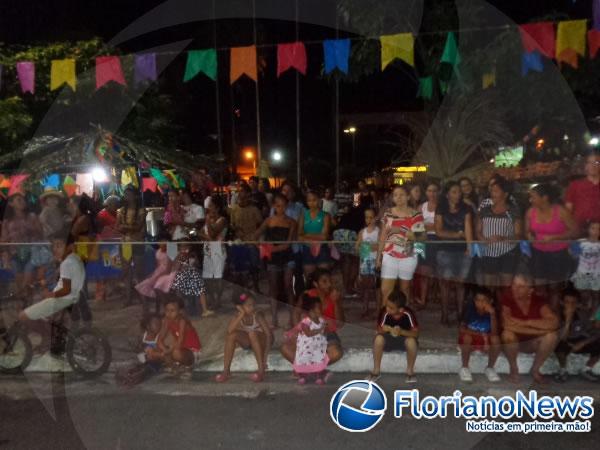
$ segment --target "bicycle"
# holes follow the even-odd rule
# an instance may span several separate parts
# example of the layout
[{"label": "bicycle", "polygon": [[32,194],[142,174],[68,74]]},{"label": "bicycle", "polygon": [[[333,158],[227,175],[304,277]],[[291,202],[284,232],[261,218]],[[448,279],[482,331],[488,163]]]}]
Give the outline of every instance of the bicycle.
[{"label": "bicycle", "polygon": [[[51,334],[50,353],[55,356],[65,356],[68,363],[74,372],[85,377],[98,377],[107,371],[112,360],[112,349],[107,339],[99,330],[92,328],[81,328],[74,330],[67,328],[64,324],[65,315],[72,312],[73,305],[59,313],[59,319],[50,321]],[[7,330],[0,330],[0,373],[9,374],[20,374],[24,372],[31,362],[33,355],[33,348],[28,335],[28,331],[18,320]]]}]

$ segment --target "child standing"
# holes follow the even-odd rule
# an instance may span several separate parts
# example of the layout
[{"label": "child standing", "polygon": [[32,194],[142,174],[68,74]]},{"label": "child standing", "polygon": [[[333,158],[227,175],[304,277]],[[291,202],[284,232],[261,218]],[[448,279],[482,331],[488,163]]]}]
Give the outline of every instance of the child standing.
[{"label": "child standing", "polygon": [[179,252],[175,262],[175,274],[171,290],[180,295],[184,298],[186,305],[186,310],[190,316],[196,316],[198,312],[196,303],[198,300],[203,310],[202,317],[208,317],[216,314],[207,307],[206,291],[203,279],[197,265],[197,259],[191,248],[189,241],[185,241],[179,244]]},{"label": "child standing", "polygon": [[579,304],[580,297],[579,292],[573,289],[567,289],[563,291],[562,300],[562,306],[563,324],[559,338],[560,340],[555,350],[560,366],[559,372],[555,376],[555,380],[559,382],[565,382],[568,378],[568,373],[566,368],[568,355],[572,353],[576,353],[589,354],[590,356],[586,365],[580,372],[580,376],[590,381],[598,381],[600,378],[591,372],[600,358],[600,308],[596,311],[594,316],[591,321],[577,311]]},{"label": "child standing", "polygon": [[373,350],[374,367],[369,377],[370,381],[375,381],[380,378],[381,362],[384,352],[399,351],[406,351],[407,363],[407,372],[406,383],[416,383],[417,381],[414,371],[414,367],[417,355],[419,328],[414,314],[412,310],[406,306],[407,300],[405,294],[400,291],[394,290],[389,296],[384,307],[380,312],[377,329],[377,334],[374,341]]},{"label": "child standing", "polygon": [[588,224],[588,238],[579,241],[579,256],[577,269],[571,280],[577,289],[581,291],[588,308],[593,312],[597,309],[600,303],[600,222],[593,221]]},{"label": "child standing", "polygon": [[[156,263],[156,268],[150,276],[135,286],[136,291],[144,298],[143,308],[145,312],[148,310],[148,306],[146,302],[148,300],[157,298],[156,292],[157,284],[160,278],[171,273],[172,266],[172,262],[167,253],[166,244],[161,243],[155,255]],[[156,300],[156,313],[159,313],[159,302]]]},{"label": "child standing", "polygon": [[255,382],[260,382],[264,380],[267,363],[267,358],[273,341],[272,334],[263,314],[255,309],[255,299],[251,296],[247,294],[242,294],[236,302],[237,315],[230,322],[227,329],[227,334],[224,351],[224,371],[216,377],[216,381],[220,383],[225,382],[230,378],[230,369],[234,354],[235,349],[237,345],[245,349],[252,349],[256,358],[258,367],[258,371],[251,375],[250,379]]},{"label": "child standing", "polygon": [[379,302],[377,300],[376,277],[375,267],[376,263],[378,244],[380,230],[376,223],[376,216],[374,208],[367,208],[364,213],[366,227],[359,232],[356,247],[360,259],[359,270],[359,277],[358,281],[364,304],[364,309],[361,317],[368,317],[370,300],[375,300],[376,306]]},{"label": "child standing", "polygon": [[[193,366],[198,359],[201,349],[200,339],[195,329],[185,316],[180,299],[172,297],[165,302],[165,316],[163,320],[157,344],[158,350],[156,354],[158,360],[165,363],[169,368],[171,372],[177,372],[181,371],[180,375],[182,379],[191,379]],[[170,343],[167,343],[167,338],[170,338]]]},{"label": "child standing", "polygon": [[461,350],[462,362],[462,367],[459,372],[460,379],[464,382],[473,382],[472,374],[469,369],[469,361],[471,353],[476,350],[484,351],[488,351],[488,366],[485,370],[485,374],[490,382],[498,382],[500,379],[494,368],[497,359],[500,353],[501,346],[499,336],[499,330],[497,318],[493,303],[493,295],[488,289],[480,287],[475,290],[473,302],[469,303],[461,323],[458,342]]},{"label": "child standing", "polygon": [[299,375],[298,384],[306,384],[307,375],[316,375],[315,383],[320,385],[325,384],[329,377],[329,373],[326,369],[329,362],[329,358],[327,354],[327,340],[325,336],[326,322],[322,314],[322,309],[321,300],[317,297],[305,295],[303,299],[303,308],[308,314],[301,320],[298,326],[299,332],[297,337],[296,352],[293,366],[295,373]]}]

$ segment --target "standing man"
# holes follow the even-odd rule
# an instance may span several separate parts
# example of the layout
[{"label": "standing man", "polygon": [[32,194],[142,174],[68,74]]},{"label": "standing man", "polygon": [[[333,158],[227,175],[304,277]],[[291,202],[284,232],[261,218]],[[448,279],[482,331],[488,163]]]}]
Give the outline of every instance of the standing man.
[{"label": "standing man", "polygon": [[540,372],[540,369],[548,357],[553,353],[558,341],[559,318],[544,300],[535,294],[530,276],[519,274],[514,277],[511,288],[501,298],[502,318],[503,328],[501,339],[510,368],[509,380],[514,383],[519,382],[519,372],[517,361],[519,351],[527,353],[534,353],[535,357],[531,370],[531,375],[536,383],[545,384],[546,380]]},{"label": "standing man", "polygon": [[591,221],[600,221],[600,153],[594,151],[586,157],[585,166],[585,178],[572,181],[568,186],[565,197],[565,206],[573,215],[579,228],[579,234],[585,233],[585,223]]},{"label": "standing man", "polygon": [[265,194],[259,188],[260,181],[258,176],[251,176],[248,183],[251,190],[250,198],[250,202],[259,209],[264,218],[268,217],[269,213],[269,203]]},{"label": "standing man", "polygon": [[259,269],[260,265],[258,247],[253,244],[245,244],[243,243],[253,241],[257,230],[263,222],[263,217],[260,211],[251,201],[251,190],[249,186],[244,184],[240,186],[237,203],[233,205],[230,210],[230,223],[235,239],[242,242],[231,247],[231,256],[233,276],[236,283],[245,286],[244,279],[244,275],[250,273],[255,291],[260,293],[259,284]]}]

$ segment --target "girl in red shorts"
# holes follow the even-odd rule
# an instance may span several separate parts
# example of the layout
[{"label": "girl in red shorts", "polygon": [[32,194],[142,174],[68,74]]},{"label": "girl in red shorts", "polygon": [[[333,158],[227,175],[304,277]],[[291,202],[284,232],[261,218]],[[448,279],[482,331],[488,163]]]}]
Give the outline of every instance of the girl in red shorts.
[{"label": "girl in red shorts", "polygon": [[471,353],[478,350],[488,352],[488,366],[485,370],[486,376],[490,382],[498,382],[500,379],[494,369],[495,364],[500,352],[500,342],[498,332],[498,323],[493,303],[493,294],[487,289],[479,286],[475,291],[474,300],[468,306],[461,322],[458,342],[461,350],[462,362],[462,366],[459,372],[460,379],[464,382],[472,382],[473,380],[469,367],[469,361]]}]

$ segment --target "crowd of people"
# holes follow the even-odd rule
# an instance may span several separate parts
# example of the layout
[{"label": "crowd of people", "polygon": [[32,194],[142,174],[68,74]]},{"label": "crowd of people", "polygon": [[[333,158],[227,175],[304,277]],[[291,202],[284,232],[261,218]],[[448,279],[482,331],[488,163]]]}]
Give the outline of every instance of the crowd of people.
[{"label": "crowd of people", "polygon": [[[584,177],[571,181],[564,191],[554,184],[535,184],[527,191],[496,174],[482,190],[467,177],[441,185],[434,180],[387,188],[360,183],[353,193],[344,183],[336,194],[332,189],[299,189],[287,181],[275,192],[263,180],[253,177],[229,197],[201,191],[169,190],[162,220],[165,244],[145,242],[146,213],[136,188],[126,187],[122,198],[110,196],[101,204],[84,195],[66,199],[61,192],[49,190],[32,206],[26,193],[16,193],[8,198],[2,224],[2,271],[5,277],[13,277],[17,296],[30,300],[34,286],[43,285],[46,299],[23,310],[21,320],[36,321],[60,310],[50,299],[69,298],[61,304],[84,304],[89,300],[88,286],[94,284],[95,301],[104,301],[109,293],[107,279],[125,280],[127,306],[138,297],[148,315],[153,303],[157,314],[165,313],[159,329],[145,331],[157,338],[146,347],[148,360],[191,367],[201,347],[187,317],[212,317],[222,302],[224,276],[242,288],[243,294],[235,293],[236,313],[227,330],[224,370],[216,381],[227,381],[235,347],[252,348],[259,367],[252,380],[264,380],[267,354],[274,342],[272,332],[280,327],[278,309],[281,304],[289,305],[281,352],[290,362],[301,384],[313,376],[317,383],[325,383],[330,375],[326,368],[344,356],[338,330],[344,323],[344,300],[361,297],[363,304],[362,318],[378,320],[373,348],[374,367],[370,378],[379,378],[383,351],[407,351],[407,383],[416,381],[414,370],[420,332],[416,315],[436,299],[441,303],[440,323],[446,326],[456,324],[462,356],[461,380],[470,382],[469,357],[473,350],[482,349],[489,352],[488,380],[499,381],[493,366],[502,351],[510,363],[510,380],[518,380],[517,353],[523,351],[536,353],[531,373],[537,382],[545,382],[539,368],[554,351],[562,368],[556,379],[564,381],[566,358],[569,353],[588,353],[592,356],[581,375],[596,380],[591,370],[600,354],[600,155],[592,152],[586,160]],[[265,273],[271,302],[269,315],[257,310],[254,303]],[[47,291],[54,256],[61,264],[54,294]],[[341,271],[341,288],[334,287],[332,269]],[[164,337],[170,333],[175,338],[173,347],[164,346]],[[92,320],[87,306],[80,307],[83,320]],[[52,248],[44,245],[21,245],[53,241]]]}]

